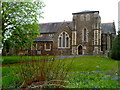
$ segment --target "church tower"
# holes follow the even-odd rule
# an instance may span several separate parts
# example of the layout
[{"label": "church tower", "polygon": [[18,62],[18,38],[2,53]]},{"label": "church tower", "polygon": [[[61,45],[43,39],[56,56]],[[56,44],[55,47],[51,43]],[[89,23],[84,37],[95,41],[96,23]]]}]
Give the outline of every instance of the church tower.
[{"label": "church tower", "polygon": [[85,11],[76,13],[71,14],[73,15],[73,22],[72,37],[72,54],[75,55],[95,55],[100,53],[101,49],[101,19],[99,15],[99,11]]}]

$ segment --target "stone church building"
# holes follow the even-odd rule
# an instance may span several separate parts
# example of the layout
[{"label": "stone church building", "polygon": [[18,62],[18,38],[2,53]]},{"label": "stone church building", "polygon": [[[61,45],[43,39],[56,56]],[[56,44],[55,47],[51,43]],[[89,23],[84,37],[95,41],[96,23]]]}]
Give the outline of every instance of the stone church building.
[{"label": "stone church building", "polygon": [[83,12],[73,13],[72,12],[73,17],[72,21],[68,21],[52,23],[46,23],[40,24],[40,34],[34,42],[34,47],[31,47],[31,49],[32,50],[28,51],[34,53],[34,55],[100,55],[105,54],[110,51],[112,44],[112,42],[116,35],[116,31],[114,22],[108,23],[101,23],[101,18],[99,14],[99,11],[81,11]]}]

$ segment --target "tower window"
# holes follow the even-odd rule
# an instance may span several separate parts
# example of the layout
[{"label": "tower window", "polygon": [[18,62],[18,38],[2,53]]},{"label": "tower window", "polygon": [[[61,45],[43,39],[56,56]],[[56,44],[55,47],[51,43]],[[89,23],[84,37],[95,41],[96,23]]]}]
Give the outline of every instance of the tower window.
[{"label": "tower window", "polygon": [[86,16],[86,21],[89,21],[90,19],[90,15],[88,13]]},{"label": "tower window", "polygon": [[85,27],[82,31],[82,41],[88,42],[88,31]]},{"label": "tower window", "polygon": [[81,21],[84,21],[84,15],[81,15],[80,17]]},{"label": "tower window", "polygon": [[86,41],[86,29],[84,29],[84,41]]},{"label": "tower window", "polygon": [[94,45],[98,45],[98,30],[95,30],[94,33]]},{"label": "tower window", "polygon": [[73,35],[72,38],[73,42],[72,40],[74,46],[76,43],[76,36],[75,35],[76,33],[75,32],[71,34]]}]

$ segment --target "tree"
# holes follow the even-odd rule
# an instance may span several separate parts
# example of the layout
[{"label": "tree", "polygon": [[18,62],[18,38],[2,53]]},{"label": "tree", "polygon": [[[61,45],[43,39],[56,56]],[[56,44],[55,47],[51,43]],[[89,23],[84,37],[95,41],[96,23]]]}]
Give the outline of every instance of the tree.
[{"label": "tree", "polygon": [[22,50],[28,48],[28,45],[29,47],[31,43],[32,44],[35,39],[40,32],[38,28],[39,28],[38,22],[38,18],[39,18],[43,17],[41,16],[42,12],[40,10],[44,7],[44,3],[41,1],[37,2],[2,2],[2,12],[1,10],[2,14],[2,36],[3,50],[3,54],[6,53],[6,48],[14,48],[18,50]]},{"label": "tree", "polygon": [[118,31],[118,34],[113,42],[111,53],[111,58],[118,60],[120,60],[120,31]]}]

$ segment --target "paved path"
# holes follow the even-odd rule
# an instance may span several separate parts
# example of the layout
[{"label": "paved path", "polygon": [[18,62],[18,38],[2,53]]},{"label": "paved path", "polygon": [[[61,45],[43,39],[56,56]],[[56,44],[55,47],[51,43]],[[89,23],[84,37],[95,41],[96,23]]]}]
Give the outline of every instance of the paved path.
[{"label": "paved path", "polygon": [[[91,55],[71,55],[69,56],[58,56],[58,58],[53,59],[55,60],[59,60],[69,58],[79,57],[86,56],[93,56]],[[51,60],[51,59],[50,58],[50,60]]]}]

